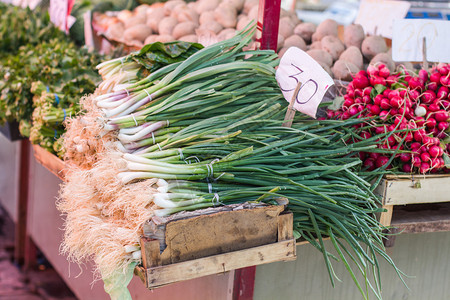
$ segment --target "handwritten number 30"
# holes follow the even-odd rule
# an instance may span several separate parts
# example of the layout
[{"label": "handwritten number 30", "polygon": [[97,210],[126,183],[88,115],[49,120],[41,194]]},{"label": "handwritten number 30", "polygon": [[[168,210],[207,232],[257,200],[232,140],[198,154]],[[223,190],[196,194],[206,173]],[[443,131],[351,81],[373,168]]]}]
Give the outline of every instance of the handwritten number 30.
[{"label": "handwritten number 30", "polygon": [[[296,96],[296,102],[300,104],[305,104],[309,102],[314,96],[317,92],[318,88],[318,85],[316,81],[312,79],[310,79],[303,83],[297,95]],[[298,77],[304,72],[301,68],[292,63],[290,65],[296,69],[294,74],[287,76],[296,82],[292,85],[293,87],[289,89],[284,89],[280,84],[280,88],[283,92],[287,92],[294,91],[300,81]],[[309,91],[314,91],[307,100],[301,101],[299,98],[304,87],[307,86],[311,86],[312,84],[313,86],[306,90]]]}]

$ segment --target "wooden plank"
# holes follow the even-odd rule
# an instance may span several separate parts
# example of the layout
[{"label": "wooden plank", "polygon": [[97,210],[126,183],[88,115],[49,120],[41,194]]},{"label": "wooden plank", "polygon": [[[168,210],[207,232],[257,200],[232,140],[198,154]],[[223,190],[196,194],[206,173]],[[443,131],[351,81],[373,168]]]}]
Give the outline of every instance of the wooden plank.
[{"label": "wooden plank", "polygon": [[20,141],[20,159],[19,176],[17,210],[17,219],[15,231],[15,240],[14,259],[17,264],[22,265],[25,260],[27,239],[29,239],[27,224],[28,220],[28,205],[29,187],[30,165],[30,142],[24,139]]},{"label": "wooden plank", "polygon": [[423,206],[416,210],[409,206],[396,208],[395,213],[392,219],[391,225],[396,228],[396,232],[401,233],[413,233],[436,232],[450,231],[450,203],[441,203],[438,204]]},{"label": "wooden plank", "polygon": [[141,237],[141,243],[140,241],[141,248],[142,260],[142,264],[144,268],[148,268],[152,267],[161,266],[162,262],[160,252],[160,245],[158,240],[152,240],[148,238],[144,237]]},{"label": "wooden plank", "polygon": [[249,267],[235,270],[234,283],[233,289],[232,300],[253,300],[254,289],[256,272],[256,266]]},{"label": "wooden plank", "polygon": [[147,269],[148,288],[154,288],[176,282],[195,278],[213,274],[223,273],[231,270],[278,261],[287,261],[296,259],[295,250],[296,245],[294,240],[288,240],[272,244],[266,245],[243,250],[226,253],[174,264]]},{"label": "wooden plank", "polygon": [[213,255],[230,252],[277,242],[278,224],[278,215],[284,210],[284,206],[266,206],[252,209],[244,209],[228,212],[221,212],[210,215],[205,215],[171,222],[166,225],[165,239],[167,247],[161,255],[163,265],[176,263]]},{"label": "wooden plank", "polygon": [[63,161],[56,156],[49,152],[43,148],[37,145],[33,145],[34,156],[38,162],[46,168],[52,173],[62,180],[64,180],[64,170],[65,166]]},{"label": "wooden plank", "polygon": [[427,203],[450,202],[450,177],[446,176],[442,177],[429,177],[413,176],[408,179],[389,180],[386,184],[385,197],[383,203],[387,205],[399,205],[406,204]]},{"label": "wooden plank", "polygon": [[293,214],[291,213],[287,213],[279,215],[278,220],[278,241],[290,240],[293,239]]},{"label": "wooden plank", "polygon": [[391,225],[391,223],[393,212],[393,205],[384,205],[381,207],[385,209],[388,211],[381,213],[379,221],[379,223],[383,226],[387,227]]}]

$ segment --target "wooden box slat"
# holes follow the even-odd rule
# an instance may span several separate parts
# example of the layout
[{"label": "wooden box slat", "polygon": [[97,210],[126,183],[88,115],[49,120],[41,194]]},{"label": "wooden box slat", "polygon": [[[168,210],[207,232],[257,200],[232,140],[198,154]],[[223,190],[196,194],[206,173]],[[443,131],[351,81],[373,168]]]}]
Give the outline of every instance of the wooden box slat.
[{"label": "wooden box slat", "polygon": [[65,166],[63,161],[59,158],[38,145],[32,145],[35,159],[52,173],[62,180],[64,180],[64,168]]},{"label": "wooden box slat", "polygon": [[212,214],[207,209],[207,214],[179,220],[174,220],[165,224],[165,244],[162,250],[160,240],[147,237],[141,238],[141,249],[143,257],[143,267],[137,270],[146,285],[150,289],[181,281],[225,272],[236,269],[278,261],[296,260],[296,243],[293,237],[293,213],[283,213],[284,206],[266,206],[245,209],[239,208],[247,204],[232,205],[236,210],[222,211]]}]

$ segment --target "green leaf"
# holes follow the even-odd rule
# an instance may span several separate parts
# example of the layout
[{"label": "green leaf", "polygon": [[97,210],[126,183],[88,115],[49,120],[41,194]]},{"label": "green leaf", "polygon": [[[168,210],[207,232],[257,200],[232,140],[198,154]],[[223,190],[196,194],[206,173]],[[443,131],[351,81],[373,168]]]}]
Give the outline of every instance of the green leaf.
[{"label": "green leaf", "polygon": [[334,98],[333,102],[328,106],[328,109],[333,110],[335,111],[340,109],[341,108],[344,101],[344,97],[340,96]]},{"label": "green leaf", "polygon": [[445,167],[450,168],[450,158],[448,154],[444,152],[443,157],[445,165]]},{"label": "green leaf", "polygon": [[377,95],[381,94],[388,88],[385,85],[377,84],[374,87],[374,88],[376,91]]}]

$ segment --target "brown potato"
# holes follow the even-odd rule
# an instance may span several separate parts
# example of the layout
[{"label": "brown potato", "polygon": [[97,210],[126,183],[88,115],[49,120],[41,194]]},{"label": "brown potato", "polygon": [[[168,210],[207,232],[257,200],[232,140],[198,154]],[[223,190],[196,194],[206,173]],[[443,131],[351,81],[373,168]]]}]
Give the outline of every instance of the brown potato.
[{"label": "brown potato", "polygon": [[199,17],[198,13],[194,10],[190,9],[186,7],[187,8],[181,9],[183,10],[178,11],[177,18],[178,22],[185,22],[189,21],[194,23],[197,24],[199,23]]},{"label": "brown potato", "polygon": [[214,11],[206,11],[202,13],[199,18],[199,24],[202,25],[213,21],[216,22],[214,15]]},{"label": "brown potato", "polygon": [[250,10],[255,7],[258,7],[259,3],[259,0],[245,0],[244,5],[243,11],[245,14],[249,14]]},{"label": "brown potato", "polygon": [[152,34],[154,35],[149,35],[145,40],[144,44],[150,44],[158,41],[159,35],[158,35]]},{"label": "brown potato", "polygon": [[165,16],[164,11],[164,7],[160,7],[156,8],[152,9],[154,10],[149,10],[147,13],[147,21],[146,23],[155,33],[156,31],[157,33],[159,24],[161,21]]},{"label": "brown potato", "polygon": [[125,28],[130,28],[136,25],[141,24],[145,25],[146,23],[146,15],[136,15],[130,18],[129,18],[124,22]]},{"label": "brown potato", "polygon": [[322,38],[321,42],[322,46],[322,49],[330,53],[334,61],[336,61],[345,49],[345,46],[336,36],[330,35]]},{"label": "brown potato", "polygon": [[247,16],[243,15],[240,16],[242,16],[238,22],[236,28],[237,30],[241,30],[245,28],[251,21]]},{"label": "brown potato", "polygon": [[367,36],[363,41],[361,47],[362,54],[368,59],[370,60],[371,59],[378,54],[381,53],[387,52],[388,50],[385,39],[383,37],[379,36]]},{"label": "brown potato", "polygon": [[360,70],[363,69],[363,57],[361,51],[355,46],[351,46],[348,48],[340,55],[339,60],[341,60],[353,63],[356,67],[360,69]]},{"label": "brown potato", "polygon": [[333,62],[333,60],[330,54],[327,52],[323,50],[319,49],[312,49],[305,52],[309,55],[315,60],[318,62],[321,62],[325,64],[329,67],[331,67]]},{"label": "brown potato", "polygon": [[309,47],[310,50],[317,49],[321,50],[322,49],[322,45],[321,41],[316,41],[312,43]]},{"label": "brown potato", "polygon": [[219,6],[221,1],[219,0],[199,0],[196,8],[197,8],[197,13],[200,14],[201,14],[206,11],[210,11],[215,9]]},{"label": "brown potato", "polygon": [[172,35],[175,39],[179,39],[180,37],[192,34],[194,34],[197,26],[194,22],[188,21],[186,22],[178,23],[174,28],[172,34]]},{"label": "brown potato", "polygon": [[294,34],[296,34],[303,38],[303,39],[306,43],[310,43],[311,42],[313,33],[315,32],[317,27],[315,24],[311,23],[299,23],[294,29]]},{"label": "brown potato", "polygon": [[160,35],[171,35],[174,28],[177,24],[177,19],[176,19],[172,17],[164,17],[160,22],[158,26],[158,31]]},{"label": "brown potato", "polygon": [[312,42],[321,40],[326,36],[333,36],[337,37],[338,35],[338,23],[335,21],[331,19],[327,19],[325,20],[319,24],[315,32],[312,36]]},{"label": "brown potato", "polygon": [[181,4],[181,5],[185,5],[187,4],[183,1],[179,0],[170,0],[166,2],[165,1],[163,8],[164,6],[164,13],[166,16],[170,16],[172,12],[173,9],[177,6]]},{"label": "brown potato", "polygon": [[243,10],[245,0],[222,0],[222,3],[226,3],[231,5],[235,7],[235,9],[239,12]]},{"label": "brown potato", "polygon": [[299,36],[294,34],[285,39],[283,47],[288,47],[286,48],[293,47],[297,47],[304,51],[306,51],[307,47],[305,41]]},{"label": "brown potato", "polygon": [[221,41],[232,38],[233,37],[236,35],[236,30],[232,28],[225,28],[227,29],[223,29],[217,36],[218,40]]},{"label": "brown potato", "polygon": [[283,47],[285,39],[284,38],[282,35],[278,34],[277,45],[277,50],[281,49]]},{"label": "brown potato", "polygon": [[150,35],[152,34],[152,32],[151,28],[144,24],[139,24],[132,27],[126,29],[123,34],[126,41],[131,41],[136,40],[142,42]]},{"label": "brown potato", "polygon": [[324,62],[318,61],[318,62],[325,71],[332,77],[333,77],[333,74],[330,67],[326,64]]},{"label": "brown potato", "polygon": [[279,34],[281,34],[285,39],[291,36],[293,36],[292,35],[294,31],[294,25],[289,16],[280,19],[279,24]]},{"label": "brown potato", "polygon": [[162,34],[164,35],[159,35],[158,39],[156,40],[162,43],[164,43],[171,42],[175,40],[173,36],[169,35],[168,35]]},{"label": "brown potato", "polygon": [[223,26],[217,22],[215,21],[211,21],[213,22],[206,23],[197,28],[199,29],[197,30],[205,30],[213,32],[215,34],[217,34],[223,30]]},{"label": "brown potato", "polygon": [[346,26],[344,30],[344,43],[346,47],[354,46],[358,48],[359,50],[361,47],[362,41],[364,40],[365,36],[363,28],[360,24],[351,24],[347,26]]},{"label": "brown potato", "polygon": [[284,54],[288,49],[288,47],[282,47],[278,52],[279,59],[280,57],[281,59]]},{"label": "brown potato", "polygon": [[392,72],[395,70],[395,64],[390,55],[386,53],[378,53],[378,54],[374,56],[370,62],[370,64],[375,65],[381,63],[385,64],[388,69]]},{"label": "brown potato", "polygon": [[258,6],[256,6],[252,8],[251,9],[248,13],[248,17],[253,20],[256,20],[258,16],[258,8],[259,10]]},{"label": "brown potato", "polygon": [[360,69],[352,63],[347,61],[339,60],[337,60],[333,66],[332,69],[333,74],[336,79],[347,81],[351,81],[352,79],[352,74],[354,74],[361,70]]},{"label": "brown potato", "polygon": [[198,38],[197,35],[193,34],[192,35],[188,35],[180,37],[179,40],[182,41],[194,43],[197,43],[198,42]]},{"label": "brown potato", "polygon": [[109,26],[105,34],[106,34],[107,37],[114,40],[118,40],[122,39],[125,28],[122,22],[118,22]]},{"label": "brown potato", "polygon": [[237,13],[236,9],[232,6],[228,4],[222,4],[214,10],[214,16],[217,22],[223,26],[225,28],[235,28],[237,23]]}]

